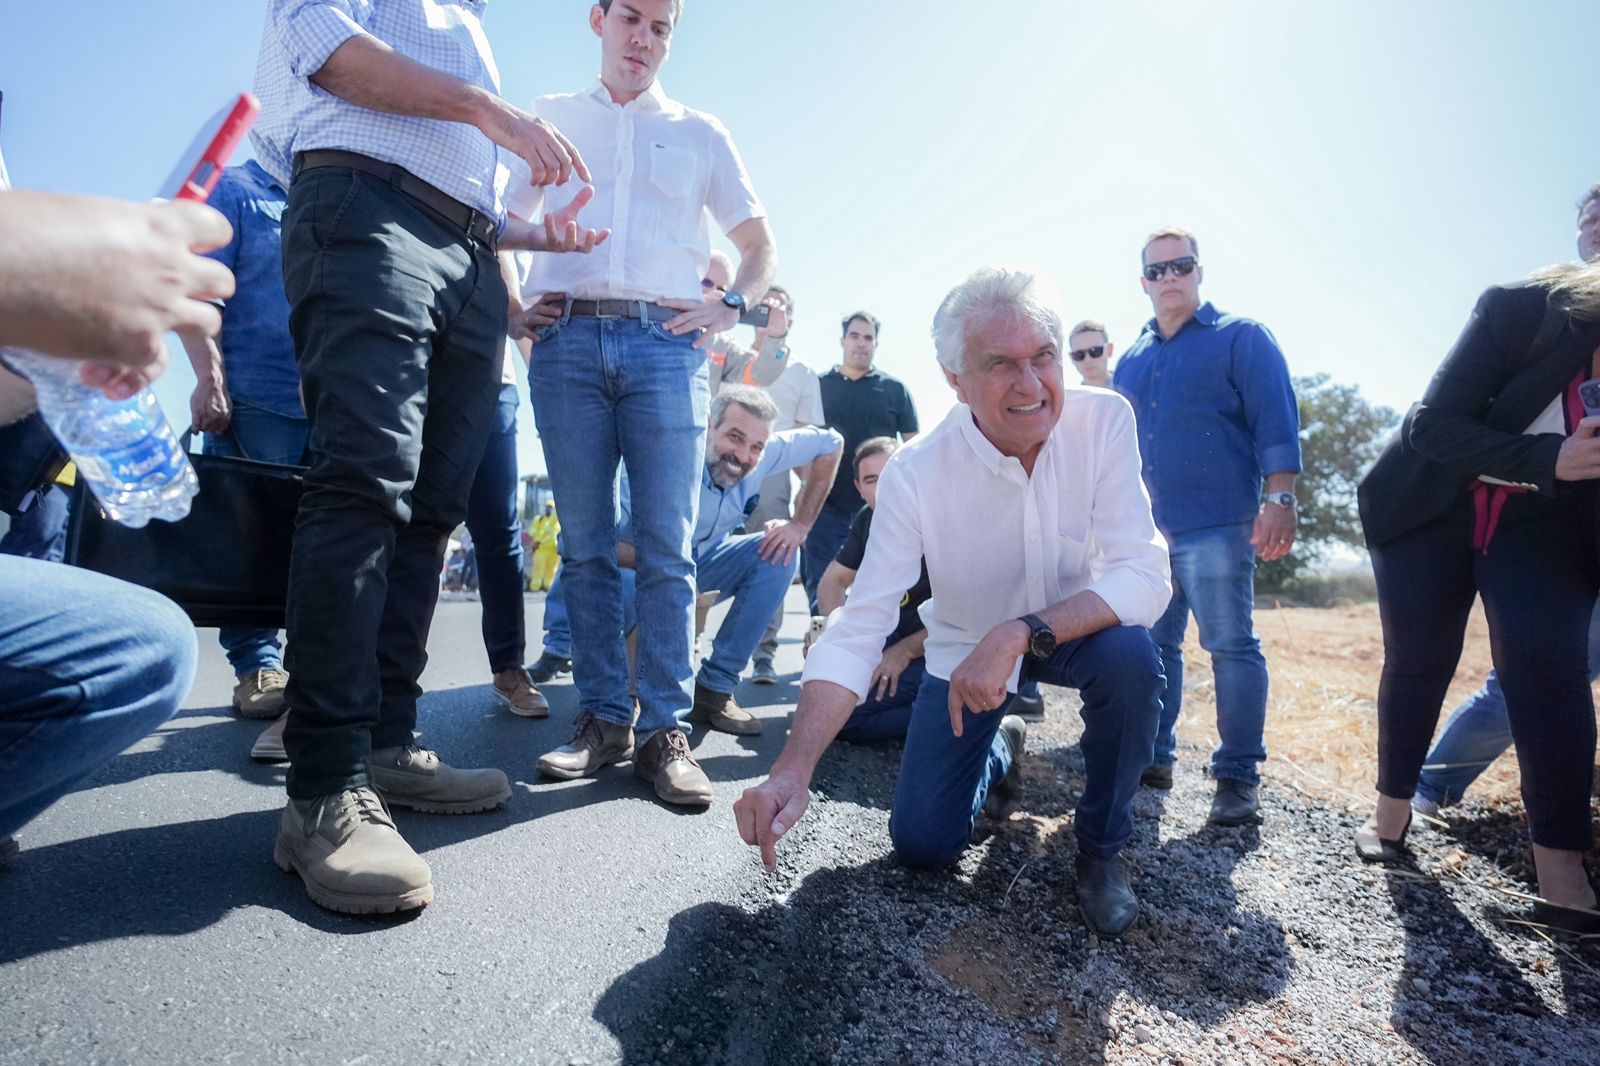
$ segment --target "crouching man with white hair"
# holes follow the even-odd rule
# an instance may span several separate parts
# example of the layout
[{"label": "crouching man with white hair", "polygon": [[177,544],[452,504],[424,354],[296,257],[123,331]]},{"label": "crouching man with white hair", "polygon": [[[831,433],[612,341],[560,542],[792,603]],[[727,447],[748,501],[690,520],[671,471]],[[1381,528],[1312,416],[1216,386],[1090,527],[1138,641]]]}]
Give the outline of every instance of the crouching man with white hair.
[{"label": "crouching man with white hair", "polygon": [[1063,383],[1063,324],[1044,279],[1019,270],[986,267],[953,289],[935,315],[933,333],[939,362],[961,401],[933,432],[901,449],[882,471],[871,539],[849,598],[809,656],[790,737],[765,783],[747,790],[735,806],[740,834],[775,869],[775,843],[804,815],[816,762],[870,686],[905,590],[916,584],[925,558],[933,596],[920,609],[926,628],[926,678],[914,704],[889,825],[895,852],[910,867],[943,868],[967,847],[979,812],[1008,809],[1020,798],[1025,723],[1004,713],[1021,681],[1032,679],[1081,690],[1086,786],[1076,812],[1078,898],[1084,919],[1097,934],[1115,936],[1129,928],[1139,912],[1119,855],[1133,828],[1131,803],[1153,749],[1164,683],[1160,658],[1146,628],[1160,617],[1171,595],[1168,557],[1143,486],[1133,413],[1119,394]]}]

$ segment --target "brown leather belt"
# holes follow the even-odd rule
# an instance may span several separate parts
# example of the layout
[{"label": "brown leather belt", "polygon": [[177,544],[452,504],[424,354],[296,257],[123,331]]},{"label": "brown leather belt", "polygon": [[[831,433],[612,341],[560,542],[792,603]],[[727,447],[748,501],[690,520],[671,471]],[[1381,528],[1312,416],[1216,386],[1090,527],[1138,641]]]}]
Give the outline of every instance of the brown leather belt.
[{"label": "brown leather belt", "polygon": [[496,248],[499,231],[499,221],[457,200],[398,165],[350,151],[325,149],[307,151],[297,154],[295,162],[295,175],[312,168],[328,166],[346,168],[384,180],[394,188],[435,211],[493,252]]},{"label": "brown leather belt", "polygon": [[570,301],[569,315],[578,317],[621,318],[658,322],[666,321],[678,316],[684,312],[644,301],[613,299],[594,300],[574,299]]}]

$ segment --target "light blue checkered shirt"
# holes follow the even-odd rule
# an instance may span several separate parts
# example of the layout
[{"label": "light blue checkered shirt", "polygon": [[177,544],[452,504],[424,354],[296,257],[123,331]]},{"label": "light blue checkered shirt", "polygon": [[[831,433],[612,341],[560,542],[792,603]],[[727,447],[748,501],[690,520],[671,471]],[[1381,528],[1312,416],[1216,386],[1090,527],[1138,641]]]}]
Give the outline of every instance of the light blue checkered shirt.
[{"label": "light blue checkered shirt", "polygon": [[494,217],[504,218],[504,194],[510,171],[501,156],[509,156],[475,128],[461,123],[388,114],[356,106],[319,88],[309,80],[341,44],[360,33],[370,34],[412,60],[499,94],[499,76],[481,21],[486,0],[269,0],[254,89],[263,109],[251,135],[259,163],[287,189],[296,153],[317,149],[341,149],[399,165],[462,203]]}]

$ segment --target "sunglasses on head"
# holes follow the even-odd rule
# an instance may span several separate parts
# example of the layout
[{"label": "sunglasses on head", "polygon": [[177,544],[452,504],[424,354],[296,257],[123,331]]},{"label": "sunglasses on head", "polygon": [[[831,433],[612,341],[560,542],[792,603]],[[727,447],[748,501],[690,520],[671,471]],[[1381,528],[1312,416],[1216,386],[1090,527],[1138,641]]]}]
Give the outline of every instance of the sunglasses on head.
[{"label": "sunglasses on head", "polygon": [[1146,280],[1152,282],[1161,280],[1170,268],[1173,275],[1177,277],[1185,277],[1192,273],[1198,265],[1196,257],[1192,256],[1186,256],[1170,260],[1147,264],[1143,269],[1143,275]]},{"label": "sunglasses on head", "polygon": [[1104,356],[1105,352],[1105,346],[1096,346],[1079,350],[1072,350],[1070,353],[1071,357],[1074,362],[1080,362],[1086,359],[1098,359]]}]

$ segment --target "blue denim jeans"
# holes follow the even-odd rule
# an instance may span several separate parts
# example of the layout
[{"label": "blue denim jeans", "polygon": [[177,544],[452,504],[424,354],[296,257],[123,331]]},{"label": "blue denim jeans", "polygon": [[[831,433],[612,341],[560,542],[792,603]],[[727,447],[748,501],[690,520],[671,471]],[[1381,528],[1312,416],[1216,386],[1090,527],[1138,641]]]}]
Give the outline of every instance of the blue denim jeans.
[{"label": "blue denim jeans", "polygon": [[13,519],[4,537],[0,537],[0,554],[36,559],[48,562],[61,562],[64,558],[71,501],[69,488],[61,486],[53,486],[35,499],[27,510]]},{"label": "blue denim jeans", "polygon": [[[1416,789],[1417,794],[1442,806],[1459,802],[1469,787],[1486,768],[1512,745],[1513,737],[1506,702],[1497,671],[1491,670],[1483,686],[1455,709],[1447,720],[1444,730],[1427,756]],[[1588,636],[1588,662],[1590,683],[1600,676],[1600,603],[1591,618]]]},{"label": "blue denim jeans", "polygon": [[[911,661],[899,677],[895,693],[881,698],[869,697],[855,708],[837,737],[848,742],[867,742],[879,740],[903,738],[907,735],[916,698],[926,677],[926,659],[920,656]],[[896,642],[890,641],[886,649]]]},{"label": "blue denim jeans", "polygon": [[31,559],[0,558],[0,771],[0,838],[8,837],[105,762],[173,716],[191,689],[198,647],[192,625],[177,606],[156,593],[97,574]]},{"label": "blue denim jeans", "polygon": [[[235,398],[232,402],[231,434],[206,434],[203,441],[204,454],[240,457],[282,465],[299,465],[303,462],[309,430],[309,420],[278,415]],[[266,669],[282,669],[281,645],[277,630],[234,626],[219,630],[219,641],[237,678]]]},{"label": "blue denim jeans", "polygon": [[491,671],[497,673],[522,666],[525,650],[525,626],[523,596],[521,525],[518,515],[518,472],[516,438],[517,390],[514,384],[503,384],[485,452],[475,474],[468,501],[466,525],[472,537],[482,612],[482,633]]},{"label": "blue denim jeans", "polygon": [[1265,759],[1264,732],[1269,674],[1252,621],[1255,551],[1250,542],[1252,523],[1236,525],[1197,530],[1168,537],[1174,594],[1167,610],[1150,632],[1161,652],[1166,680],[1160,728],[1155,741],[1154,763],[1169,766],[1176,761],[1176,724],[1180,715],[1183,687],[1183,666],[1181,647],[1191,610],[1198,626],[1201,645],[1211,656],[1215,687],[1219,741],[1211,759],[1211,776],[1256,785],[1259,781],[1259,764]]},{"label": "blue denim jeans", "polygon": [[[571,660],[573,656],[572,633],[566,605],[565,586],[559,569],[546,596],[543,624],[544,631],[543,652]],[[628,568],[620,568],[624,611],[623,622],[624,637],[634,629],[637,623],[635,572]]]},{"label": "blue denim jeans", "polygon": [[825,503],[819,512],[802,550],[800,569],[802,582],[813,616],[817,613],[817,590],[821,579],[847,538],[853,516]]},{"label": "blue denim jeans", "polygon": [[695,582],[689,542],[696,518],[708,414],[708,380],[704,353],[693,347],[694,335],[672,336],[655,324],[635,320],[564,316],[533,346],[529,373],[530,391],[552,489],[560,509],[563,531],[562,581],[572,635],[572,671],[582,707],[607,723],[628,724],[633,718],[624,640],[622,580],[616,560],[618,463],[625,463],[630,481],[631,533],[637,560],[639,743],[663,728],[676,728],[693,703],[691,658]]},{"label": "blue denim jeans", "polygon": [[[1147,629],[1124,626],[1106,629],[1061,645],[1049,660],[1024,667],[1028,679],[1079,689],[1083,702],[1081,713],[1085,726],[1080,743],[1086,766],[1086,781],[1074,822],[1080,851],[1098,858],[1116,856],[1133,831],[1132,803],[1142,771],[1150,764],[1163,684],[1160,657]],[[997,731],[1004,712],[976,713],[963,708],[963,736],[954,737],[948,712],[949,682],[929,675],[923,680],[913,705],[890,821],[890,833],[897,856],[908,865],[929,869],[946,867],[965,849],[992,784],[1002,778],[1010,766],[1010,752]]]},{"label": "blue denim jeans", "polygon": [[713,640],[711,654],[703,661],[697,680],[709,690],[731,695],[776,610],[780,608],[798,566],[798,554],[782,565],[761,558],[759,551],[764,532],[725,537],[696,557],[697,588],[704,591],[718,590],[718,602],[733,601]]}]

